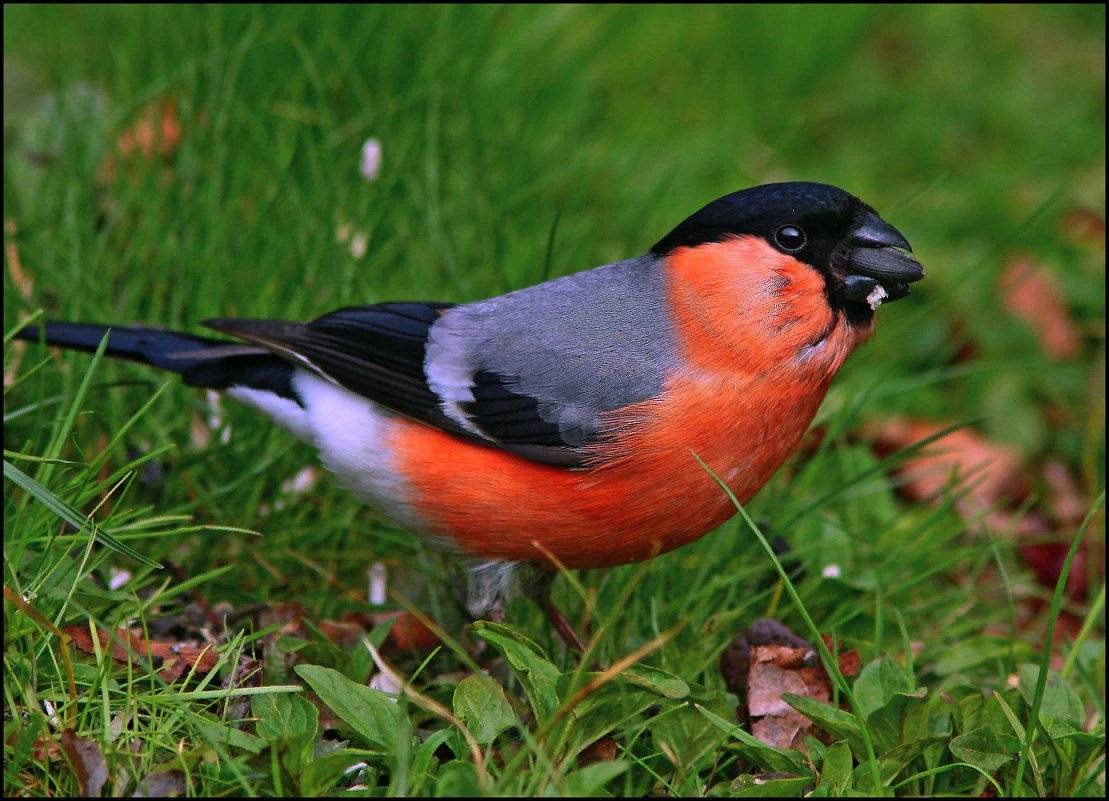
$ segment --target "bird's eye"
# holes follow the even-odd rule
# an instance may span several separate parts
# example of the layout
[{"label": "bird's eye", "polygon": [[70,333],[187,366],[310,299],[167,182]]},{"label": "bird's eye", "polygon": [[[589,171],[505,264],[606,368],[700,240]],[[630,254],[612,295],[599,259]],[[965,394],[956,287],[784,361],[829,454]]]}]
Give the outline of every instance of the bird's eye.
[{"label": "bird's eye", "polygon": [[802,249],[807,242],[807,237],[802,229],[794,225],[784,225],[777,229],[774,235],[775,242],[783,251],[790,252],[796,252]]}]

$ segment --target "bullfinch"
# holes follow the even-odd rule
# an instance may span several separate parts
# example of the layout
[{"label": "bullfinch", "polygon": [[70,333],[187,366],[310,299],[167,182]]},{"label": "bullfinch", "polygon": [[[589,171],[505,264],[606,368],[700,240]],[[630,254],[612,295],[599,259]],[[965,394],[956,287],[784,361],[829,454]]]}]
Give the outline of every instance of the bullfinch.
[{"label": "bullfinch", "polygon": [[553,567],[598,568],[648,559],[696,540],[737,512],[698,457],[746,504],[799,443],[845,358],[871,334],[877,307],[908,295],[909,285],[925,276],[905,237],[868,205],[839,188],[818,183],[792,182],[759,186],[720,197],[686,219],[643,254],[473,303],[397,302],[345,307],[305,323],[266,319],[210,319],[202,324],[239,341],[143,327],[57,322],[24,328],[18,337],[93,352],[108,332],[107,354],[173,371],[189,385],[219,390],[264,414],[318,451],[323,464],[355,495],[434,544],[469,557],[468,610],[475,617],[497,617],[506,601],[523,592],[544,606],[565,638],[565,621],[548,602]]}]

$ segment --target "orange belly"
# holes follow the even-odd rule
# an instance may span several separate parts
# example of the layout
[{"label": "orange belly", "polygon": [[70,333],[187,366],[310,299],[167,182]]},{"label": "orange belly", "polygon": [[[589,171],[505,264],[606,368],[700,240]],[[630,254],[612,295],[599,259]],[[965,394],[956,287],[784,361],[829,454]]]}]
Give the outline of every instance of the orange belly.
[{"label": "orange belly", "polygon": [[417,423],[399,420],[389,442],[399,470],[412,488],[411,503],[429,531],[464,552],[486,559],[544,561],[548,553],[570,568],[604,567],[646,559],[693,541],[731,517],[737,509],[693,456],[694,451],[732,490],[742,503],[750,499],[777,470],[807,429],[826,392],[831,377],[769,384],[752,377],[746,383],[734,381],[725,387],[685,380],[672,381],[659,399],[641,404],[620,414],[621,435],[605,445],[600,455],[610,461],[591,469],[572,470],[533,463],[493,448],[473,444]]}]

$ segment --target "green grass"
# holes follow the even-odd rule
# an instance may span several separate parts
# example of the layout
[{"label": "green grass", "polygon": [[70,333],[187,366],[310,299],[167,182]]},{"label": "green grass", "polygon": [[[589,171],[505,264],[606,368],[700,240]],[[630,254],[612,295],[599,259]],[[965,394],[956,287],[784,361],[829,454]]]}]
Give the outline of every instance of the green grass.
[{"label": "green grass", "polygon": [[[315,457],[287,435],[231,403],[220,410],[230,440],[199,442],[192,432],[211,412],[204,395],[142,367],[5,345],[5,794],[77,794],[81,782],[55,746],[66,727],[96,743],[107,762],[106,790],[118,795],[163,778],[195,795],[323,793],[358,784],[366,794],[697,794],[889,791],[900,794],[1104,795],[1104,513],[1085,528],[1087,600],[1056,596],[1023,566],[1010,533],[967,524],[948,496],[938,506],[905,501],[859,431],[891,413],[965,424],[1016,449],[1030,472],[1034,509],[1051,497],[1038,466],[1055,459],[1074,473],[1087,511],[1104,489],[1104,241],[1075,234],[1076,212],[1104,220],[1104,7],[1077,7],[55,7],[5,6],[5,332],[42,310],[47,318],[148,323],[198,332],[197,320],[218,316],[309,318],[342,305],[398,299],[472,300],[639,253],[708,199],[773,180],[826,180],[862,197],[907,235],[929,275],[910,298],[880,311],[876,339],[848,360],[817,420],[830,435],[781,471],[746,509],[763,530],[788,540],[792,590],[741,517],[694,544],[648,563],[560,579],[555,595],[576,621],[588,606],[597,643],[585,660],[566,653],[530,603],[513,604],[507,629],[487,626],[465,634],[451,587],[452,564],[324,480],[302,497],[281,488]],[[757,617],[771,615],[811,640],[804,618],[862,656],[864,674],[839,686],[856,703],[818,713],[827,733],[806,758],[761,747],[739,727],[718,666],[720,652]],[[167,684],[142,657],[125,664],[76,650],[60,633],[68,626],[143,624],[157,641],[168,621],[184,628],[202,598],[220,612],[298,600],[310,625],[282,639],[255,615],[213,629],[219,669]],[[395,706],[364,686],[375,667],[367,648],[337,646],[310,627],[365,608],[367,564],[382,561],[402,601],[441,623],[452,645],[434,654],[385,656],[413,685]],[[1006,311],[997,285],[1006,262],[1027,255],[1057,280],[1082,339],[1079,357],[1056,362],[1043,354],[1032,331]],[[112,180],[101,166],[145,106],[166,97],[176,102],[183,138],[170,159],[122,159]],[[264,655],[263,688],[224,689],[241,655]],[[380,179],[368,183],[357,172],[361,144],[372,135],[384,146]],[[616,740],[616,761],[584,765],[580,751],[607,734]],[[1045,637],[1065,612],[1086,626],[1044,651]],[[593,668],[627,667],[583,696]],[[338,717],[347,747],[319,734]],[[768,788],[743,777],[787,773]],[[95,546],[88,515],[112,540]],[[121,567],[133,576],[117,590],[107,584]],[[328,704],[323,713],[304,699],[309,688]],[[1077,524],[1051,534],[1069,546]],[[352,253],[353,234],[366,238],[365,255]],[[456,643],[488,643],[476,657]],[[118,542],[161,568],[120,553]]]}]

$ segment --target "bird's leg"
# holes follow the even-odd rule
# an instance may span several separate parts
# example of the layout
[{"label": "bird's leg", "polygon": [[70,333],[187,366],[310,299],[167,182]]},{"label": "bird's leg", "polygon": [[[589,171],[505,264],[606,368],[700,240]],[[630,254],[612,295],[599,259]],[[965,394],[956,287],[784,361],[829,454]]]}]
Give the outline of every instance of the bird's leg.
[{"label": "bird's leg", "polygon": [[568,647],[584,653],[587,649],[580,636],[564,615],[552,601],[548,598],[542,607],[555,630],[562,638]]},{"label": "bird's leg", "polygon": [[522,591],[543,610],[552,626],[569,648],[585,653],[586,646],[577,631],[551,599],[551,588],[557,573],[545,565],[533,562],[526,571],[522,564],[519,576]]},{"label": "bird's leg", "polygon": [[499,622],[505,619],[504,609],[506,602],[521,594],[525,595],[543,610],[552,626],[568,647],[584,653],[586,649],[584,641],[564,615],[551,600],[551,585],[558,574],[545,564],[534,562],[515,563],[491,561],[478,563],[470,568],[467,598],[465,606],[473,620],[484,619]]}]

